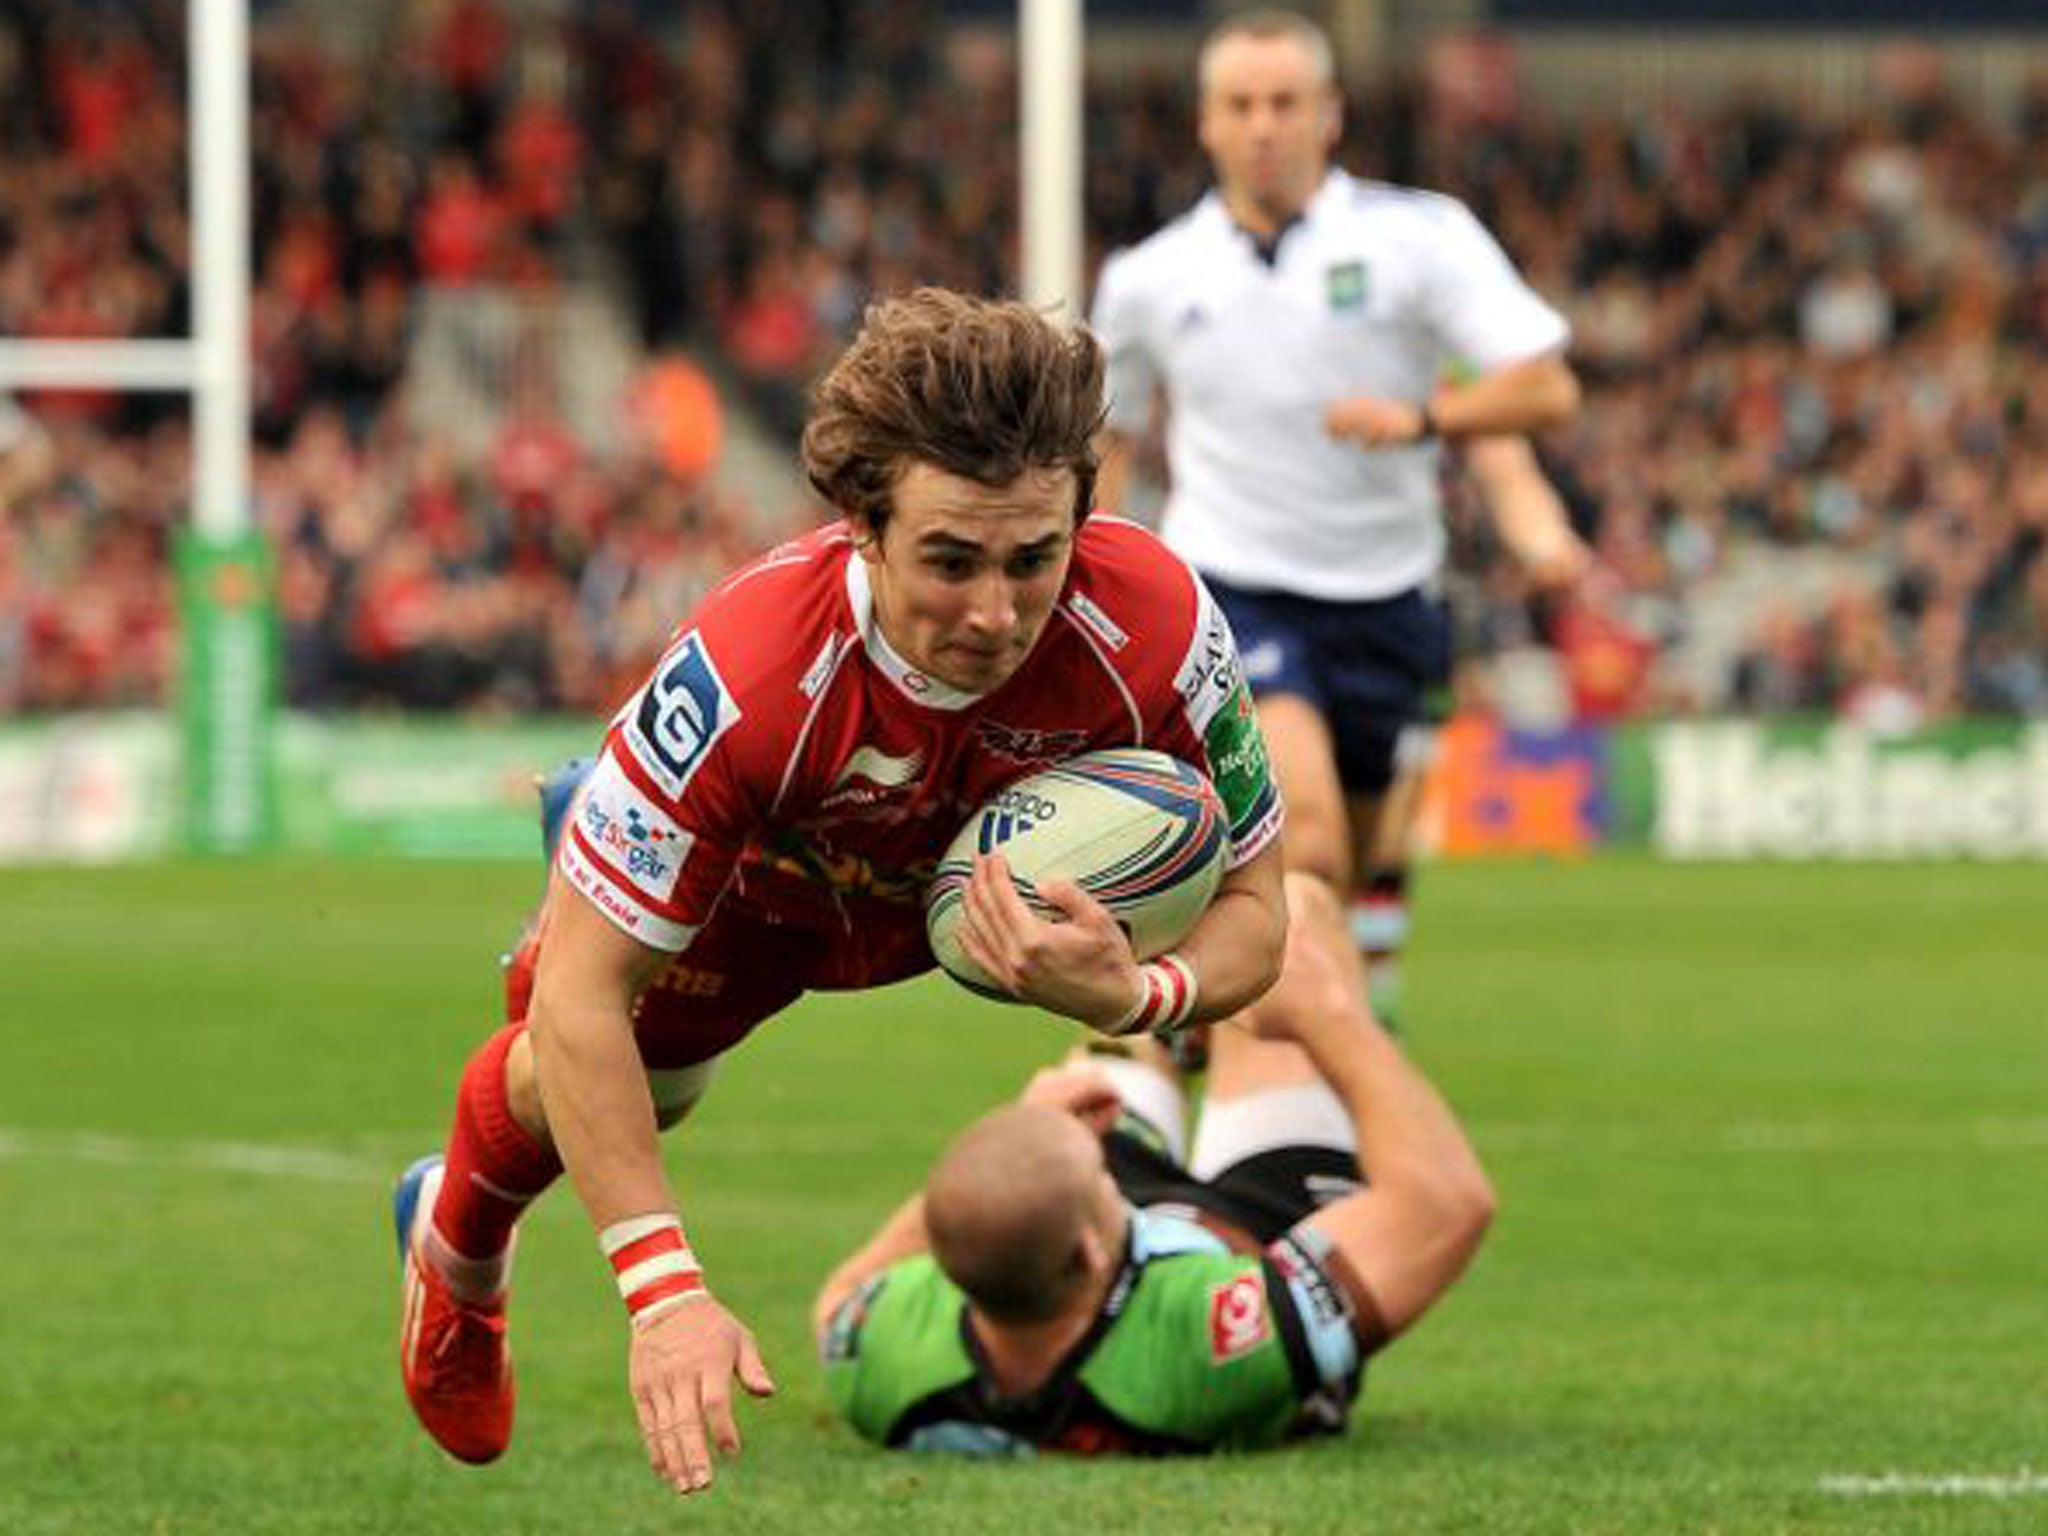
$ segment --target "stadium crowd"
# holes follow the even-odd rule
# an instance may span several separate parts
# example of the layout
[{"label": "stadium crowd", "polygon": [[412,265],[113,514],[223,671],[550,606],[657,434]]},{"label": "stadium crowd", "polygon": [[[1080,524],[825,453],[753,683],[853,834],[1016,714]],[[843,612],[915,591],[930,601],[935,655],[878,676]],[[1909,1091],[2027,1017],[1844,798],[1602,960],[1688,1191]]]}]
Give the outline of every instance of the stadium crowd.
[{"label": "stadium crowd", "polygon": [[[819,6],[716,0],[673,14],[614,0],[541,25],[484,0],[399,5],[384,43],[358,61],[277,9],[260,17],[255,51],[257,514],[276,551],[293,702],[307,706],[602,708],[698,591],[816,509],[738,506],[637,434],[602,454],[567,433],[544,388],[523,388],[482,456],[420,428],[407,408],[407,360],[421,294],[475,285],[559,286],[578,240],[603,251],[648,347],[698,350],[763,421],[790,433],[814,369],[847,338],[867,299],[928,281],[987,292],[1015,287],[1014,80],[970,50],[946,59],[930,7],[854,0]],[[1466,490],[1453,496],[1467,649],[1482,656],[1538,639],[1558,649],[1576,713],[1594,719],[1725,707],[1835,713],[1891,728],[1968,712],[2048,714],[2048,87],[1997,121],[1917,76],[1847,123],[1755,97],[1631,121],[1460,99],[1422,74],[1352,103],[1343,164],[1462,196],[1575,326],[1573,358],[1589,388],[1580,423],[1540,447],[1603,569],[1586,598],[1562,610],[1533,605]],[[8,0],[0,16],[0,334],[47,337],[178,335],[187,325],[180,6]],[[159,700],[172,664],[169,538],[189,494],[183,404],[161,397],[36,391],[0,430],[0,710]],[[1179,68],[1096,83],[1089,96],[1088,206],[1094,258],[1189,206],[1205,183]],[[1764,601],[1706,688],[1658,664],[1700,623],[1696,593],[1735,565],[1825,551],[1837,573],[1812,601]]]}]

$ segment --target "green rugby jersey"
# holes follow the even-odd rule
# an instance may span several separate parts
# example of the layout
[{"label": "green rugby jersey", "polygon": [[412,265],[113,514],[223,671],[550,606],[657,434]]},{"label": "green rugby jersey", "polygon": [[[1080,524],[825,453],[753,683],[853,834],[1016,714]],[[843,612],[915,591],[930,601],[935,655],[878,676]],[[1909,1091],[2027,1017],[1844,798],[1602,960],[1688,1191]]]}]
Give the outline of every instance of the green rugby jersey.
[{"label": "green rugby jersey", "polygon": [[985,1377],[963,1296],[927,1254],[898,1263],[860,1288],[836,1313],[823,1347],[828,1388],[833,1404],[863,1436],[889,1447],[1003,1455],[1042,1449],[1081,1454],[1166,1454],[1265,1447],[1299,1432],[1340,1427],[1360,1365],[1348,1304],[1322,1263],[1318,1234],[1296,1230],[1259,1254],[1232,1254],[1213,1233],[1178,1215],[1133,1210],[1130,1249],[1092,1327],[1040,1388],[1020,1398],[1000,1397]]}]

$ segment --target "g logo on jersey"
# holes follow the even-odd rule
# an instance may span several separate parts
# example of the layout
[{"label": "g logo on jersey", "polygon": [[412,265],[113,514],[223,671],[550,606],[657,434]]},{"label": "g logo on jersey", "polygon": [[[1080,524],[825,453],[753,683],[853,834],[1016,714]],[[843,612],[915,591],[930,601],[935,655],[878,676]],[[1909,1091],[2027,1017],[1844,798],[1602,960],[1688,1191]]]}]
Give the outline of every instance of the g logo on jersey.
[{"label": "g logo on jersey", "polygon": [[672,798],[680,794],[719,736],[737,722],[742,712],[722,682],[699,636],[693,631],[668,654],[642,692],[628,729],[636,757]]}]

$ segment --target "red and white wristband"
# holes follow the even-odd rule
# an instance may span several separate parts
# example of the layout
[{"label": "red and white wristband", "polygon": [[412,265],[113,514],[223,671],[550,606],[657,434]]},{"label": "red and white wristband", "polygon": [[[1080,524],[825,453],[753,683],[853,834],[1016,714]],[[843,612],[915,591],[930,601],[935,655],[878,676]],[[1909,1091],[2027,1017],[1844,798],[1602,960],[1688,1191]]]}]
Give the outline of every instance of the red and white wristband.
[{"label": "red and white wristband", "polygon": [[1198,993],[1197,979],[1190,965],[1176,955],[1168,954],[1140,966],[1139,971],[1143,986],[1139,999],[1123,1017],[1106,1028],[1104,1033],[1121,1037],[1145,1031],[1170,1032],[1180,1027],[1193,1013]]},{"label": "red and white wristband", "polygon": [[630,1218],[607,1226],[600,1235],[600,1243],[614,1270],[617,1284],[632,1321],[637,1327],[686,1302],[708,1296],[701,1265],[687,1244],[678,1218],[669,1212]]}]

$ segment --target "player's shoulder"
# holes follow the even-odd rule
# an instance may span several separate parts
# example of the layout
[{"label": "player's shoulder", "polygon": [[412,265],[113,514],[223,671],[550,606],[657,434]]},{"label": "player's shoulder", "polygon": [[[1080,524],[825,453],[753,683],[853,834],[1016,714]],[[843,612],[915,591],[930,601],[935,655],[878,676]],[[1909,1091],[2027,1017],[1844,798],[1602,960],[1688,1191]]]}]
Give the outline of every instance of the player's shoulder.
[{"label": "player's shoulder", "polygon": [[1174,1359],[1182,1369],[1200,1375],[1251,1362],[1256,1356],[1284,1363],[1285,1349],[1276,1321],[1275,1299],[1269,1291],[1269,1272],[1259,1256],[1190,1248],[1156,1258],[1148,1265],[1140,1291],[1146,1305],[1136,1314],[1154,1338],[1140,1347],[1162,1359]]},{"label": "player's shoulder", "polygon": [[1228,222],[1221,218],[1216,196],[1212,192],[1145,238],[1111,252],[1105,260],[1101,280],[1105,286],[1141,287],[1173,277],[1190,262],[1202,260],[1216,245],[1219,233],[1228,233]]},{"label": "player's shoulder", "polygon": [[781,545],[735,572],[703,599],[615,720],[618,746],[637,764],[647,782],[672,799],[679,799],[699,768],[716,756],[733,783],[763,788],[779,778],[802,725],[854,638],[844,579],[850,543],[842,531],[828,528]]},{"label": "player's shoulder", "polygon": [[1145,562],[1156,554],[1180,564],[1179,558],[1168,549],[1155,531],[1131,519],[1106,512],[1095,512],[1081,525],[1076,540],[1077,562],[1088,565],[1114,565],[1129,561]]},{"label": "player's shoulder", "polygon": [[1199,599],[1198,579],[1190,567],[1151,530],[1124,518],[1098,513],[1087,519],[1078,538],[1072,572],[1062,605],[1096,631],[1112,651],[1122,652],[1133,639],[1176,634],[1184,637],[1193,620]]},{"label": "player's shoulder", "polygon": [[823,1344],[827,1359],[851,1358],[860,1354],[868,1342],[890,1343],[917,1336],[934,1323],[957,1314],[962,1297],[928,1253],[896,1261],[867,1279],[841,1302],[830,1321]]},{"label": "player's shoulder", "polygon": [[890,1443],[902,1416],[921,1401],[973,1375],[973,1366],[961,1338],[962,1296],[927,1254],[901,1260],[866,1281],[839,1304],[819,1341],[833,1405],[864,1435],[880,1443]]},{"label": "player's shoulder", "polygon": [[820,597],[840,589],[844,567],[853,546],[850,532],[843,523],[834,521],[783,542],[732,571],[705,595],[699,613],[725,611],[748,612],[783,604],[815,588]]},{"label": "player's shoulder", "polygon": [[1105,1338],[1086,1376],[1093,1391],[1119,1412],[1139,1413],[1173,1426],[1182,1436],[1204,1443],[1253,1443],[1270,1436],[1289,1414],[1294,1397],[1292,1373],[1265,1266],[1258,1257],[1191,1247],[1150,1257],[1116,1325]]},{"label": "player's shoulder", "polygon": [[717,660],[722,673],[735,688],[775,687],[793,680],[801,683],[822,645],[851,630],[852,620],[845,588],[846,565],[852,551],[851,536],[842,524],[833,524],[785,542],[738,569],[706,595],[682,632],[696,631]]},{"label": "player's shoulder", "polygon": [[1335,174],[1330,191],[1330,206],[1338,219],[1369,223],[1383,229],[1405,230],[1421,237],[1474,226],[1477,220],[1465,202],[1448,193],[1359,177],[1340,172]]},{"label": "player's shoulder", "polygon": [[1335,172],[1331,184],[1334,204],[1345,212],[1369,212],[1429,218],[1469,213],[1467,206],[1454,195],[1430,189],[1354,175],[1347,172]]}]

